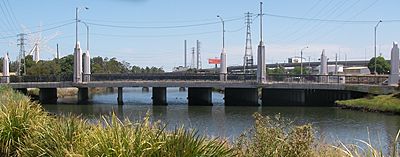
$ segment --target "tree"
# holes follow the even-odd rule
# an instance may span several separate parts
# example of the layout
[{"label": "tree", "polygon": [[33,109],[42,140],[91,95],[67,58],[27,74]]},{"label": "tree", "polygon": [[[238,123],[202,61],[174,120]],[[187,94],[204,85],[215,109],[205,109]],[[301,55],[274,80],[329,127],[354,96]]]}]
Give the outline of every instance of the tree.
[{"label": "tree", "polygon": [[305,75],[309,74],[309,71],[303,67],[304,68],[299,67],[301,66],[298,66],[294,67],[294,68],[290,73],[290,74],[299,75],[301,74],[301,68],[302,70],[303,68],[302,73],[303,71],[303,75]]},{"label": "tree", "polygon": [[67,55],[69,56],[65,56],[59,59],[54,59],[53,61],[57,63],[60,67],[60,70],[58,74],[65,75],[73,75],[74,56],[72,55]]},{"label": "tree", "polygon": [[[388,74],[390,71],[390,63],[387,61],[381,56],[379,56],[378,58],[377,56],[376,63],[376,72],[379,74]],[[371,58],[368,64],[368,67],[372,74],[374,72],[375,66],[375,57],[374,57],[372,58]]]},{"label": "tree", "polygon": [[271,70],[267,70],[267,73],[270,74],[286,74],[286,71],[284,67],[283,66],[279,66]]}]

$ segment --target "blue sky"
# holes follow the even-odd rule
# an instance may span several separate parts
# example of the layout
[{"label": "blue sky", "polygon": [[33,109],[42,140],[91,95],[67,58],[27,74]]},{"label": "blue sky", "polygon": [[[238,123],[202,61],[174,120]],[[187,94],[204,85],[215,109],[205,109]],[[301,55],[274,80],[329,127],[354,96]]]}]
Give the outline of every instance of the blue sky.
[{"label": "blue sky", "polygon": [[[169,71],[175,66],[183,65],[183,40],[188,40],[188,49],[195,46],[195,40],[201,40],[201,55],[203,67],[214,67],[207,64],[207,59],[219,56],[221,49],[221,25],[216,15],[221,15],[225,20],[236,19],[226,22],[226,46],[228,58],[228,65],[241,65],[244,53],[245,37],[244,12],[250,12],[258,14],[259,1],[253,0],[203,0],[199,1],[181,0],[158,1],[154,0],[22,0],[0,0],[1,9],[0,16],[0,52],[4,53],[8,51],[13,59],[17,58],[18,51],[16,43],[17,37],[10,37],[22,32],[33,32],[73,22],[76,7],[89,7],[89,10],[80,11],[80,18],[90,24],[90,42],[91,56],[115,57],[135,65],[144,66],[157,66]],[[327,56],[333,60],[336,53],[340,53],[340,60],[344,60],[346,55],[348,60],[361,60],[368,59],[373,56],[374,27],[377,22],[331,22],[316,20],[302,20],[290,18],[275,17],[265,15],[264,20],[264,38],[266,46],[266,59],[268,63],[284,62],[289,57],[299,55],[301,47],[310,46],[304,52],[304,57],[310,57],[312,61],[317,60],[322,50],[326,48]],[[385,20],[378,27],[378,52],[387,58],[389,57],[392,41],[400,41],[399,22],[384,22],[388,20],[400,20],[398,9],[399,1],[393,0],[305,0],[301,1],[287,0],[264,0],[264,12],[268,14],[305,18],[356,21],[374,21]],[[42,59],[51,59],[55,54],[56,44],[59,43],[61,56],[72,54],[75,38],[75,24],[71,24],[41,33],[42,37],[52,39],[44,44],[46,48],[42,48]],[[259,18],[253,20],[252,29],[253,54],[256,55],[256,48],[259,41]],[[121,28],[99,26],[95,24],[136,27],[159,27],[203,24],[205,23],[215,23],[193,27],[167,28]],[[86,48],[86,30],[83,24],[79,26],[79,37],[84,49]],[[31,34],[28,39],[38,38],[39,34]],[[28,45],[26,49],[29,50],[32,46]]]}]

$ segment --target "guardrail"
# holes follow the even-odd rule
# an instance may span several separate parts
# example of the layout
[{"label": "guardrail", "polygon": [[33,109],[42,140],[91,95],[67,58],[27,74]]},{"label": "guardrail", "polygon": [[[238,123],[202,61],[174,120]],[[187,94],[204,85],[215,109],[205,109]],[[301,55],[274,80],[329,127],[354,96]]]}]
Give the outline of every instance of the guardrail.
[{"label": "guardrail", "polygon": [[[299,75],[277,74],[271,74],[267,75],[267,82],[274,82],[297,83],[335,83],[358,84],[383,84],[388,79],[387,75],[321,75]],[[135,80],[142,81],[167,80],[174,81],[172,80],[181,81],[219,81],[219,74],[204,74],[182,73],[153,73],[151,74],[92,74],[90,77],[92,81],[131,81]],[[44,75],[40,76],[10,76],[10,83],[27,82],[72,82],[73,78],[73,75]],[[228,74],[228,80],[233,81],[256,81],[256,75],[252,74]]]}]

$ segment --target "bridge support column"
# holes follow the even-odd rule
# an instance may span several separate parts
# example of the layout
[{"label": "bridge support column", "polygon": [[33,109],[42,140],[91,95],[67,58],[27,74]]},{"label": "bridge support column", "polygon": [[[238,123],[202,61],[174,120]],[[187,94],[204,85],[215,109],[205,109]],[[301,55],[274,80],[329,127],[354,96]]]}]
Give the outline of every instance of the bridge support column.
[{"label": "bridge support column", "polygon": [[305,91],[306,90],[300,89],[264,89],[266,88],[262,89],[262,105],[265,106],[271,106],[276,105],[289,106],[293,105],[293,106],[306,104],[306,98],[308,98],[308,96]]},{"label": "bridge support column", "polygon": [[227,106],[259,106],[258,100],[259,98],[258,93],[258,89],[256,88],[225,88],[225,96],[224,98],[226,107]]},{"label": "bridge support column", "polygon": [[167,101],[166,97],[167,97],[166,87],[153,87],[152,94],[153,105],[158,105],[160,106],[167,105]]},{"label": "bridge support column", "polygon": [[78,104],[87,104],[88,102],[89,96],[89,92],[88,88],[78,88]]},{"label": "bridge support column", "polygon": [[188,105],[191,106],[212,106],[212,88],[200,88],[194,87],[192,88],[188,88]]},{"label": "bridge support column", "polygon": [[145,93],[149,92],[149,87],[142,87],[142,92],[147,92]]},{"label": "bridge support column", "polygon": [[118,105],[123,105],[123,87],[118,87],[118,95],[117,99]]},{"label": "bridge support column", "polygon": [[44,104],[56,104],[57,102],[57,88],[40,88],[39,93],[39,101]]},{"label": "bridge support column", "polygon": [[179,87],[179,91],[182,92],[186,91],[186,88],[184,87]]},{"label": "bridge support column", "polygon": [[23,93],[21,94],[27,95],[28,91],[27,88],[18,88],[14,90],[21,93]]}]

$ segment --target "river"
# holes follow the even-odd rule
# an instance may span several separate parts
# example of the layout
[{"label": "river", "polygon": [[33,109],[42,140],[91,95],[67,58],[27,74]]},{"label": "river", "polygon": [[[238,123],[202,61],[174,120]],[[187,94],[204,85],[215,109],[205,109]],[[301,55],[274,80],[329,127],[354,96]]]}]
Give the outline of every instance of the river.
[{"label": "river", "polygon": [[146,113],[150,113],[153,120],[160,120],[168,124],[169,129],[179,126],[183,126],[197,129],[200,134],[224,137],[232,141],[244,131],[252,126],[254,121],[252,115],[257,112],[267,116],[274,116],[278,114],[295,122],[293,124],[304,124],[311,123],[315,129],[317,137],[325,142],[334,143],[339,140],[344,143],[361,143],[356,140],[370,140],[377,147],[381,146],[385,148],[392,143],[397,132],[400,127],[400,116],[394,115],[347,110],[334,107],[250,107],[243,106],[239,107],[223,106],[223,94],[213,92],[213,100],[214,106],[187,106],[187,91],[182,92],[177,88],[168,88],[167,92],[168,106],[151,106],[151,92],[142,92],[141,88],[124,88],[124,106],[117,106],[117,93],[111,92],[91,95],[91,101],[89,105],[78,105],[71,103],[76,101],[75,97],[60,99],[58,105],[43,105],[47,111],[58,114],[70,114],[81,115],[86,118],[96,120],[102,115],[110,115],[111,112],[115,112],[119,117],[129,118],[131,120],[139,120],[143,118]]}]

